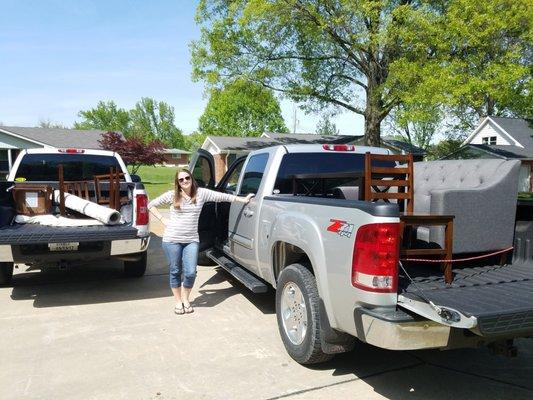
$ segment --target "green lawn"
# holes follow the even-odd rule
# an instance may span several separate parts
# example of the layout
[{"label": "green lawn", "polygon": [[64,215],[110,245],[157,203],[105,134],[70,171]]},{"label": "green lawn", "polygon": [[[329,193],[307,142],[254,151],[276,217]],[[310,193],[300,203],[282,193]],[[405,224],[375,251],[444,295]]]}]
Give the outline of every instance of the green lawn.
[{"label": "green lawn", "polygon": [[140,176],[148,194],[150,200],[154,199],[161,194],[173,188],[173,184],[176,171],[176,167],[165,167],[141,166],[136,174]]}]

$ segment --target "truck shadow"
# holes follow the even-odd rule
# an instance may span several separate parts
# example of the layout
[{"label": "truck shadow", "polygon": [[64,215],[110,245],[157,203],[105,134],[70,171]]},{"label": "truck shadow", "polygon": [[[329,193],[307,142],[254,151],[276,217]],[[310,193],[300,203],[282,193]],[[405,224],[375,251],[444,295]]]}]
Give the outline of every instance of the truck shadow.
[{"label": "truck shadow", "polygon": [[310,368],[323,371],[331,370],[333,375],[347,377],[339,383],[346,383],[360,380],[372,387],[375,392],[389,399],[500,399],[504,398],[523,399],[533,399],[533,383],[530,378],[533,372],[533,339],[521,339],[516,341],[519,353],[517,358],[508,358],[492,355],[487,348],[473,349],[462,349],[445,351],[433,350],[399,352],[384,350],[359,342],[353,352],[339,355],[329,362]]},{"label": "truck shadow", "polygon": [[[275,293],[272,289],[266,293],[255,294],[250,291],[228,273],[219,267],[214,267],[216,273],[209,279],[200,285],[197,296],[191,303],[196,307],[214,307],[226,300],[231,296],[240,295],[244,296],[248,301],[264,314],[275,314]],[[228,282],[232,286],[228,287],[219,288],[215,286]]]},{"label": "truck shadow", "polygon": [[148,265],[146,275],[141,278],[125,278],[123,274],[123,265],[121,261],[115,260],[71,266],[65,270],[51,269],[40,270],[32,267],[20,266],[15,270],[11,300],[33,300],[34,307],[39,308],[116,302],[154,298],[169,297],[167,264],[161,251],[161,238],[151,233],[151,240],[148,252]]}]

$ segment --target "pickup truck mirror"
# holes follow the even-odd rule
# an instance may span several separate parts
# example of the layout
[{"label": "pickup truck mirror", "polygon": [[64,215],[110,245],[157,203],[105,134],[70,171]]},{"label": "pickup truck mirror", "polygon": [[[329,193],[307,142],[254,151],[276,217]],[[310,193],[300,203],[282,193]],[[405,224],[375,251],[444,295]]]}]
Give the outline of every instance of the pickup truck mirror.
[{"label": "pickup truck mirror", "polygon": [[135,174],[132,174],[130,175],[132,182],[136,183],[140,183],[141,182],[141,178],[140,176]]}]

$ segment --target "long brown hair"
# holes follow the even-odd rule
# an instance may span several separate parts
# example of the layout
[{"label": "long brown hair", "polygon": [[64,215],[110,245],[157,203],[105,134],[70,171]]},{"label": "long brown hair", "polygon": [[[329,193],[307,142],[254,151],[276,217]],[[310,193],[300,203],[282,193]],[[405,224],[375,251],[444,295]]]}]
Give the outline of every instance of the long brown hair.
[{"label": "long brown hair", "polygon": [[179,209],[181,204],[182,198],[181,191],[181,187],[179,183],[179,172],[185,172],[190,176],[191,180],[191,190],[190,197],[192,202],[196,205],[196,198],[198,186],[192,174],[188,169],[184,168],[179,168],[175,175],[175,180],[174,199],[173,204],[174,208]]}]

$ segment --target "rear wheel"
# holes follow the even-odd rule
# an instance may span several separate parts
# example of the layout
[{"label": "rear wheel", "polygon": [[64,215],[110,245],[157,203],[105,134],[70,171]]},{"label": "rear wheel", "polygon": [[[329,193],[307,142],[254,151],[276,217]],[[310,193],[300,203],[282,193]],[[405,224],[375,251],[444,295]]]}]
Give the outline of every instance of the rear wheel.
[{"label": "rear wheel", "polygon": [[124,261],[124,272],[125,276],[130,277],[142,277],[145,273],[147,265],[147,253],[145,250],[142,254],[139,260],[135,261]]},{"label": "rear wheel", "polygon": [[300,364],[314,364],[330,360],[333,356],[322,351],[320,333],[319,296],[315,278],[309,269],[301,264],[292,264],[282,270],[278,280],[276,294],[276,310],[278,326],[282,340],[289,355]]},{"label": "rear wheel", "polygon": [[14,267],[14,263],[12,262],[1,262],[0,265],[0,285],[7,285],[11,284],[12,280]]}]

